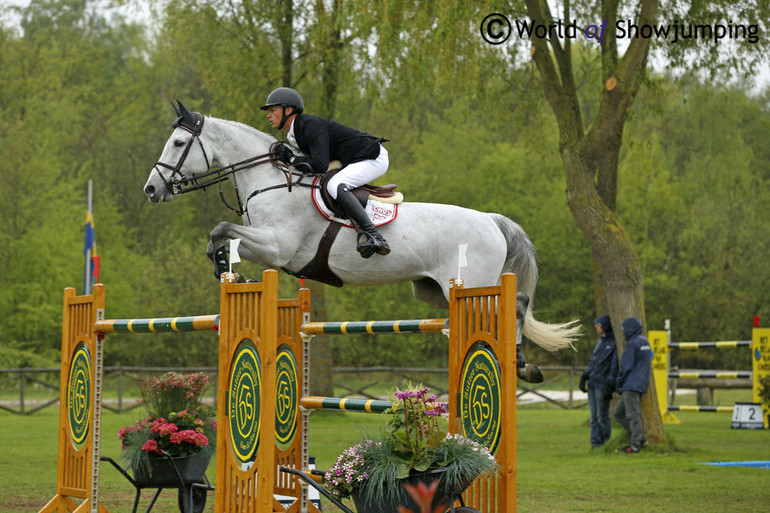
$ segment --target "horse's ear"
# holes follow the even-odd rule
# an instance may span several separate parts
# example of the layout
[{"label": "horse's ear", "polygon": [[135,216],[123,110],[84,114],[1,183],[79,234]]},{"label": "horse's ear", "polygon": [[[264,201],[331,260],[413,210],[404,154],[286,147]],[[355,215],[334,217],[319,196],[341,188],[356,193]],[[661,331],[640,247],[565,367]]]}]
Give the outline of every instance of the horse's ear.
[{"label": "horse's ear", "polygon": [[181,111],[179,115],[183,118],[181,119],[190,126],[195,126],[196,120],[194,113],[185,106],[177,98],[177,102]]},{"label": "horse's ear", "polygon": [[180,108],[176,105],[175,105],[173,101],[171,101],[171,104],[174,109],[177,116],[180,117],[182,116],[182,112]]}]

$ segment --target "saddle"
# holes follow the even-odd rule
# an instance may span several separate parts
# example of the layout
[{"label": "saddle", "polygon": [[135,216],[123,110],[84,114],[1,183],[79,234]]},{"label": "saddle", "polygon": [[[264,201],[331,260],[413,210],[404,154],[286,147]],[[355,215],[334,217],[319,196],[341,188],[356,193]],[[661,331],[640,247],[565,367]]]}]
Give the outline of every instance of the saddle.
[{"label": "saddle", "polygon": [[[328,267],[328,259],[331,247],[343,225],[340,221],[347,219],[347,215],[327,191],[326,185],[330,179],[342,169],[341,163],[333,160],[330,164],[329,170],[313,184],[319,186],[317,193],[327,209],[338,219],[336,220],[329,218],[316,203],[316,206],[321,214],[330,221],[320,240],[315,256],[300,271],[294,272],[286,268],[281,268],[287,273],[298,277],[311,279],[332,286],[341,287],[344,282]],[[367,184],[351,191],[365,208],[370,198],[379,202],[397,204],[403,202],[403,195],[399,192],[395,192],[396,185],[375,186]],[[380,217],[380,224],[392,221],[395,217],[396,210]],[[377,221],[373,220],[374,224],[378,225]]]},{"label": "saddle", "polygon": [[[401,203],[403,200],[403,195],[399,192],[395,192],[397,185],[391,184],[382,186],[366,184],[358,187],[351,191],[364,208],[370,198],[385,203]],[[336,202],[329,193],[326,186],[331,178],[342,170],[340,161],[331,161],[329,170],[321,178],[319,183],[320,187],[320,195],[326,207],[334,213],[338,217],[342,219],[347,219],[345,212]]]}]

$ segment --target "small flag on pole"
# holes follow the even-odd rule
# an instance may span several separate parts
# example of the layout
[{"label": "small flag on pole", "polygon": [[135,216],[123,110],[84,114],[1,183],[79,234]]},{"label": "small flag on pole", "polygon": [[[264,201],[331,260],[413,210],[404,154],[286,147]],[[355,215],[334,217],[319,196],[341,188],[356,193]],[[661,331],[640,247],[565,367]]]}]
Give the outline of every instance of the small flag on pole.
[{"label": "small flag on pole", "polygon": [[230,254],[229,263],[230,265],[229,272],[232,272],[232,264],[237,263],[241,261],[238,251],[238,249],[241,239],[230,239]]},{"label": "small flag on pole", "polygon": [[456,280],[458,284],[462,284],[461,273],[461,269],[467,266],[467,262],[466,255],[468,244],[459,244],[458,251],[458,265],[457,280]]}]

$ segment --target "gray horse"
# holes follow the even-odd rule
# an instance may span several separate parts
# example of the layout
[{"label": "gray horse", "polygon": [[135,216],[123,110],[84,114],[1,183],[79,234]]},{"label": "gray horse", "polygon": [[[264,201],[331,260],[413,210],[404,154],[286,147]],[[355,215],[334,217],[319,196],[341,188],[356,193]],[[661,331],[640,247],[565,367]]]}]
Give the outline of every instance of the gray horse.
[{"label": "gray horse", "polygon": [[[158,161],[150,173],[144,191],[152,203],[171,201],[176,195],[230,180],[237,191],[238,206],[234,208],[242,217],[243,225],[221,222],[211,231],[207,254],[222,266],[226,261],[225,249],[230,239],[241,239],[239,254],[244,259],[335,285],[380,285],[411,281],[415,298],[442,308],[448,307],[450,279],[457,277],[459,244],[467,244],[467,267],[461,272],[465,287],[499,285],[501,273],[512,272],[517,274],[519,333],[551,352],[570,347],[580,334],[577,320],[555,324],[538,321],[533,316],[529,300],[534,295],[538,274],[533,244],[520,226],[505,216],[444,204],[406,202],[399,204],[397,218],[379,229],[393,250],[388,256],[375,255],[364,260],[356,250],[356,231],[330,221],[319,213],[311,199],[312,179],[273,160],[271,149],[276,141],[273,137],[241,123],[203,116],[188,109],[180,103],[175,108],[179,117]],[[517,347],[519,377],[530,382],[543,381],[538,367],[526,363],[519,339]]]}]

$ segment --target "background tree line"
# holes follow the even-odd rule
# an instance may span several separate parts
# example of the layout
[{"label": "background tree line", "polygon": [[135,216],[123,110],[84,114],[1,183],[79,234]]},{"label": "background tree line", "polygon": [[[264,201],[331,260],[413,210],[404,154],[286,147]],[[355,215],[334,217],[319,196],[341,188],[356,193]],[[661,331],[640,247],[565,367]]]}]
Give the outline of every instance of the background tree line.
[{"label": "background tree line", "polygon": [[[289,83],[304,94],[308,114],[333,113],[338,121],[390,139],[391,169],[383,181],[398,183],[408,200],[450,203],[505,214],[523,225],[537,247],[541,274],[535,306],[543,320],[563,321],[577,316],[587,326],[579,353],[532,356],[540,361],[585,364],[595,338],[591,323],[598,314],[594,294],[592,251],[564,203],[565,177],[558,149],[559,130],[533,70],[503,49],[462,47],[469,40],[455,36],[469,23],[475,26],[483,6],[450,17],[431,1],[419,8],[407,2],[389,2],[386,13],[359,1],[180,1],[154,4],[153,25],[127,20],[87,0],[33,1],[19,12],[19,26],[3,18],[0,33],[0,214],[5,229],[0,234],[0,342],[4,367],[53,365],[59,357],[62,288],[82,286],[86,180],[95,183],[94,218],[110,317],[206,314],[217,310],[218,286],[204,252],[209,230],[220,220],[238,221],[221,203],[216,189],[181,197],[169,204],[150,206],[141,189],[176,119],[168,102],[177,97],[194,110],[270,130],[259,107],[271,88]],[[647,325],[662,329],[664,319],[671,318],[674,340],[732,340],[749,338],[753,315],[770,319],[769,198],[768,93],[690,76],[647,75],[630,112],[618,163],[617,211],[641,260]],[[447,365],[442,336],[377,337],[332,340],[335,365]],[[115,334],[106,348],[106,365],[213,365],[217,356],[212,335],[158,336],[151,343]],[[412,298],[408,283],[390,287],[325,289],[328,320],[445,316]],[[575,45],[577,96],[583,111],[596,113],[601,99],[590,86],[601,74],[601,55],[593,48]],[[681,365],[725,367],[748,364],[746,354],[695,355]],[[373,21],[383,18],[414,24],[397,47],[381,43],[394,36]],[[282,295],[293,296],[298,282],[283,274]],[[246,276],[258,278],[259,266],[243,262],[237,269]],[[436,39],[443,39],[445,56],[429,52]]]}]

